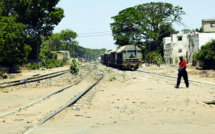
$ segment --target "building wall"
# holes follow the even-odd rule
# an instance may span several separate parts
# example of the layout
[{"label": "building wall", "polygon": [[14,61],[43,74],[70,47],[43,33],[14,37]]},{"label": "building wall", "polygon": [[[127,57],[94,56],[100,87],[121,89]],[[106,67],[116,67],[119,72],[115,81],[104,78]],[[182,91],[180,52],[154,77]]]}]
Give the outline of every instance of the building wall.
[{"label": "building wall", "polygon": [[[164,59],[165,63],[174,64],[178,62],[178,57],[181,56],[182,56],[187,59],[188,55],[188,42],[189,44],[188,38],[188,34],[174,34],[172,35],[171,36],[171,37],[164,38]],[[170,41],[168,40],[171,39]]]},{"label": "building wall", "polygon": [[165,37],[163,40],[164,46],[163,44],[164,49],[163,47],[164,51],[164,60],[166,63],[170,63],[171,61],[170,57],[172,54],[171,41],[171,37]]},{"label": "building wall", "polygon": [[67,59],[65,60],[70,60],[70,52],[68,51],[51,51],[52,53],[56,53],[57,55],[57,60],[62,60]]},{"label": "building wall", "polygon": [[210,32],[208,33],[212,32],[215,32],[215,19],[204,19],[203,18],[202,23],[203,32],[208,32],[206,33]]},{"label": "building wall", "polygon": [[201,48],[201,46],[202,46],[209,42],[213,39],[215,39],[215,19],[204,19],[203,21],[202,19],[202,24],[203,32],[205,33],[187,34],[175,34],[171,35],[171,41],[169,41],[170,36],[163,39],[164,45],[164,59],[166,63],[176,63],[176,59],[180,56],[183,56],[185,60],[189,63],[192,63],[193,61],[193,54],[197,53]]},{"label": "building wall", "polygon": [[215,33],[198,33],[194,35],[190,35],[189,38],[188,53],[189,56],[188,57],[189,62],[192,62],[193,60],[193,54],[197,53],[201,48],[201,46],[202,46],[209,42],[213,39],[215,39]]},{"label": "building wall", "polygon": [[70,52],[68,51],[59,51],[57,52],[64,53],[64,58],[68,60],[70,60]]}]

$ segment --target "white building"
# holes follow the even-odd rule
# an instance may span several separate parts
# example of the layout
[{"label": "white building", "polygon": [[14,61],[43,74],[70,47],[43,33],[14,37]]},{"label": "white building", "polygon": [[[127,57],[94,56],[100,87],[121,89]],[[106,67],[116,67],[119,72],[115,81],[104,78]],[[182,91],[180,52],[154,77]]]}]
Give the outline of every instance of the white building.
[{"label": "white building", "polygon": [[202,26],[204,34],[205,33],[214,33],[215,31],[215,19],[203,19],[202,22]]},{"label": "white building", "polygon": [[188,48],[189,42],[188,35],[190,34],[174,34],[172,35],[170,36],[172,37],[167,37],[163,39],[164,45],[164,58],[165,62],[170,64],[174,63],[172,64],[178,63],[178,60],[179,56],[183,56],[185,60],[186,59],[188,58]]},{"label": "white building", "polygon": [[193,60],[193,54],[197,53],[201,48],[201,46],[202,46],[209,42],[213,39],[215,39],[215,33],[197,33],[195,34],[190,34],[189,37],[188,53],[189,54],[188,57],[188,62],[190,62],[190,64]]},{"label": "white building", "polygon": [[191,34],[174,34],[170,36],[172,37],[167,37],[163,39],[164,46],[164,59],[166,63],[168,63],[173,64],[178,62],[178,58],[179,56],[183,56],[185,60],[189,63],[192,63],[193,59],[193,54],[197,53],[201,48],[201,46],[202,46],[209,42],[213,39],[215,39],[215,19],[203,19],[202,22],[203,33],[195,33],[195,32]]},{"label": "white building", "polygon": [[192,63],[193,59],[193,54],[197,53],[201,48],[201,46],[202,46],[209,42],[213,39],[215,39],[215,33],[198,33],[194,34],[194,33],[192,34],[174,34],[170,36],[172,37],[167,37],[163,39],[164,45],[164,59],[165,63],[174,64],[178,62],[178,58],[179,56],[183,56],[185,60],[189,63]]}]

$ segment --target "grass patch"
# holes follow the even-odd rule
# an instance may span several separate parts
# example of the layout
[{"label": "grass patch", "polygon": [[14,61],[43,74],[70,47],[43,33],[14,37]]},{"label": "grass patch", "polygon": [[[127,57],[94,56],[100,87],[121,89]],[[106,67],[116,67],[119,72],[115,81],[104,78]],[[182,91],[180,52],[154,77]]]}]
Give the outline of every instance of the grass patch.
[{"label": "grass patch", "polygon": [[113,75],[110,77],[110,81],[116,80],[116,79],[115,75]]}]

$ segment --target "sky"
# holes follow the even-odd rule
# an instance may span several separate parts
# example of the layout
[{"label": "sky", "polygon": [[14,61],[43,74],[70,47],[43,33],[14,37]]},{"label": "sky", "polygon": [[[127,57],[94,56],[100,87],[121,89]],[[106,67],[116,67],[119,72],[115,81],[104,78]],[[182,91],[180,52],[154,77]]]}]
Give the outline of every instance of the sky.
[{"label": "sky", "polygon": [[182,16],[182,21],[185,25],[174,24],[173,26],[176,30],[180,31],[182,29],[193,29],[200,28],[202,24],[202,19],[214,19],[215,15],[214,10],[215,0],[156,0],[61,0],[56,7],[61,7],[64,11],[65,16],[59,24],[55,27],[54,32],[55,33],[61,32],[61,30],[69,29],[72,30],[78,34],[78,36],[76,39],[79,43],[79,45],[86,48],[97,49],[105,48],[108,50],[113,49],[117,47],[114,43],[113,37],[111,31],[110,25],[113,21],[112,16],[116,16],[121,10],[141,4],[153,2],[165,2],[173,4],[173,6],[179,6],[183,8],[183,10],[186,14]]}]

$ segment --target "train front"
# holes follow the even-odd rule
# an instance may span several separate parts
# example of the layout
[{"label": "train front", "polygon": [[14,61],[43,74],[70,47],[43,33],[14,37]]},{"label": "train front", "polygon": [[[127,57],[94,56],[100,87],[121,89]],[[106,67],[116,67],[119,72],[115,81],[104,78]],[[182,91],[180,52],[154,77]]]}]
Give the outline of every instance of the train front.
[{"label": "train front", "polygon": [[117,64],[121,67],[125,69],[137,70],[141,64],[141,50],[138,46],[134,45],[127,45],[125,46],[124,46],[119,49],[118,48],[117,55]]}]

